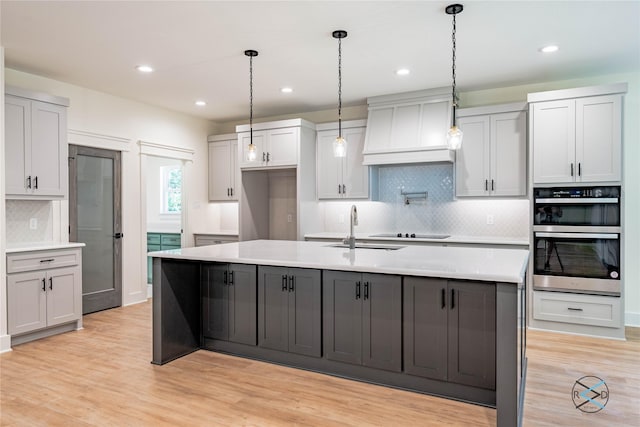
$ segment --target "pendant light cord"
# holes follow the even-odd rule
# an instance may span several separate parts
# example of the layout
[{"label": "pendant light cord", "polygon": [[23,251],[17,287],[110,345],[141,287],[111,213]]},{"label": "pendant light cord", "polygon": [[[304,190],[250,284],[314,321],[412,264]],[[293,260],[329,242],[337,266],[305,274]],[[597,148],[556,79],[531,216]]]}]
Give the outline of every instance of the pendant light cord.
[{"label": "pendant light cord", "polygon": [[253,131],[252,127],[253,115],[253,68],[252,66],[253,56],[250,56],[250,69],[249,67],[250,75],[250,142],[251,146],[253,143],[252,139]]},{"label": "pendant light cord", "polygon": [[342,78],[341,65],[342,54],[341,43],[342,38],[338,38],[338,93],[339,99],[338,108],[339,130],[339,137],[342,138],[341,123],[341,102],[342,84],[341,82]]},{"label": "pendant light cord", "polygon": [[456,121],[455,112],[457,104],[456,89],[456,15],[454,12],[453,16],[452,39],[452,94],[453,120],[452,122],[454,127],[456,125]]}]

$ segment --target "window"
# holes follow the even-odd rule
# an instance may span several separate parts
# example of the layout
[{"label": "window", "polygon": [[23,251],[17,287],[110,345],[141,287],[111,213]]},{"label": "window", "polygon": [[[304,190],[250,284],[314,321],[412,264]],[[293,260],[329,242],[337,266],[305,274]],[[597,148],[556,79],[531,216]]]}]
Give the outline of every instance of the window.
[{"label": "window", "polygon": [[181,193],[182,187],[182,169],[180,165],[172,165],[168,166],[160,167],[162,185],[161,189],[162,193],[161,198],[161,206],[160,211],[164,214],[181,214],[181,203],[182,197]]}]

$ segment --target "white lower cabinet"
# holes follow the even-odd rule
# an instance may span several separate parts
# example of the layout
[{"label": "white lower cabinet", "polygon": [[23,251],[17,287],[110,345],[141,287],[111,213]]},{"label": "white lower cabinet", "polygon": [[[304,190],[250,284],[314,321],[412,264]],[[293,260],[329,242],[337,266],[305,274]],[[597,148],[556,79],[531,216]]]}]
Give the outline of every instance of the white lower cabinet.
[{"label": "white lower cabinet", "polygon": [[620,297],[593,295],[565,293],[561,292],[533,291],[533,319],[595,326],[615,328],[620,327],[622,323]]},{"label": "white lower cabinet", "polygon": [[[13,254],[7,254],[7,299],[8,331],[9,335],[19,335],[42,329],[80,320],[82,315],[82,279],[80,259],[80,249],[71,252],[67,250],[59,252],[53,251]],[[70,263],[69,258],[74,258],[77,263],[71,266],[64,266]]]}]

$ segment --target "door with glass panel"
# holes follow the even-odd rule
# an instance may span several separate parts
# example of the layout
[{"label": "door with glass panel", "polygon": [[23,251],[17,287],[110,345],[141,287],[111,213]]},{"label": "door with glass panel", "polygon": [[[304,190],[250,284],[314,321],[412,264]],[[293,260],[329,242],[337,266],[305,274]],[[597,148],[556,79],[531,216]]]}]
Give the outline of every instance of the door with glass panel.
[{"label": "door with glass panel", "polygon": [[123,235],[121,229],[121,153],[117,151],[69,145],[69,226],[70,241],[84,243],[82,265],[83,314],[120,306],[122,301],[122,268],[121,249]]}]

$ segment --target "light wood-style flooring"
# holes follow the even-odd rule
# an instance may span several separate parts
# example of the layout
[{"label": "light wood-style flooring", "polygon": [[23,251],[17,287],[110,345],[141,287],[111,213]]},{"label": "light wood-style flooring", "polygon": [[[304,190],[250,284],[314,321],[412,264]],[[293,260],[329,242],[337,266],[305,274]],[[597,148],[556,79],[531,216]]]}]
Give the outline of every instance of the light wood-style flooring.
[{"label": "light wood-style flooring", "polygon": [[[0,425],[33,426],[47,425],[78,426],[271,426],[293,425],[340,426],[490,426],[495,425],[495,410],[458,402],[205,351],[199,351],[163,366],[151,366],[151,306],[149,302],[84,316],[84,329],[17,346],[11,352],[0,355]],[[524,417],[524,426],[640,426],[640,334],[637,329],[628,329],[629,341],[623,342],[529,330],[528,341],[529,365]],[[594,414],[583,413],[575,408],[571,399],[571,390],[575,381],[585,375],[594,375],[605,379],[610,391],[610,400],[604,410]]]}]

